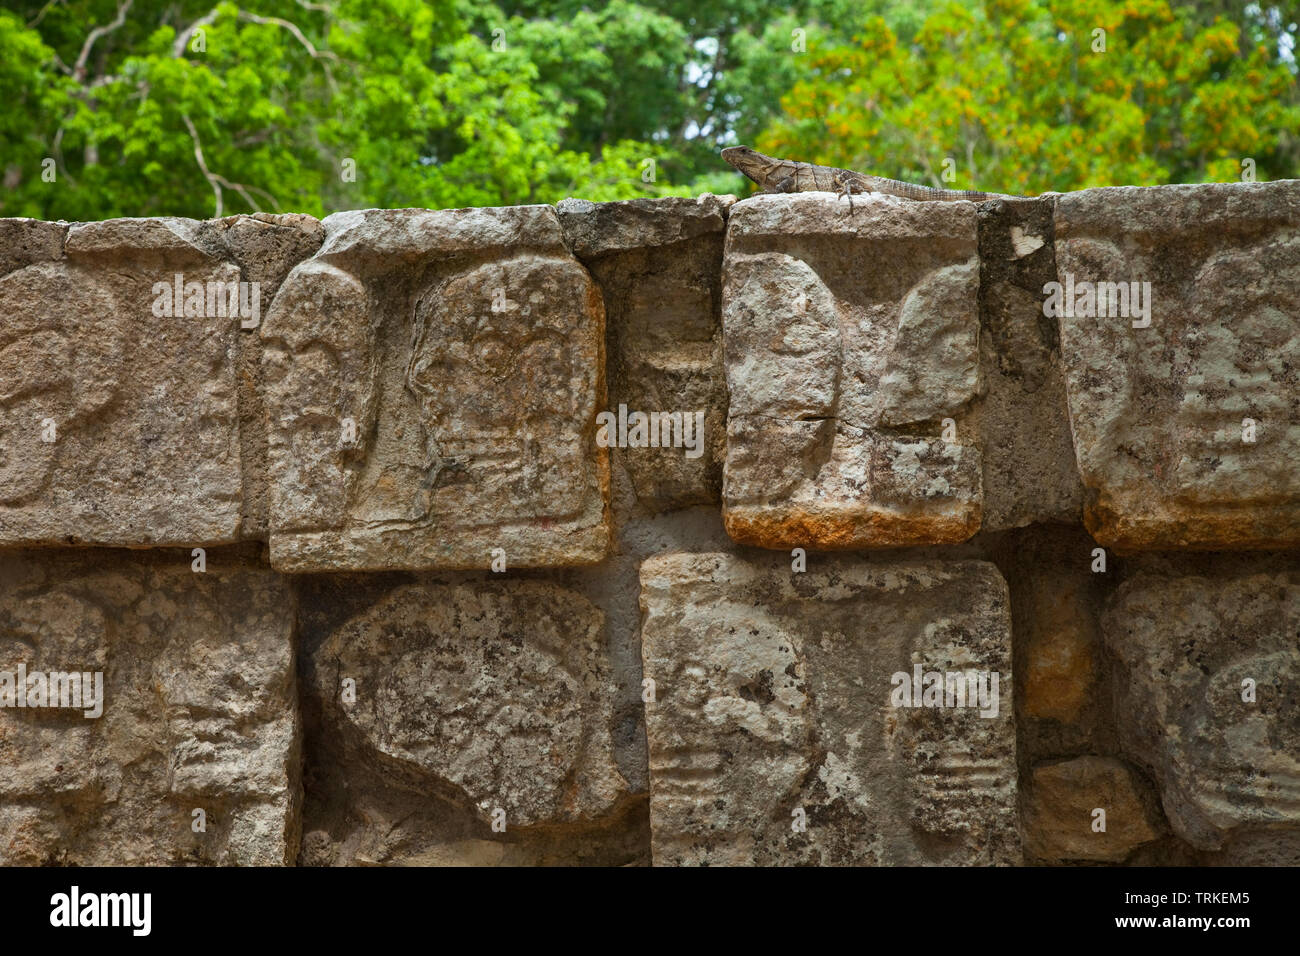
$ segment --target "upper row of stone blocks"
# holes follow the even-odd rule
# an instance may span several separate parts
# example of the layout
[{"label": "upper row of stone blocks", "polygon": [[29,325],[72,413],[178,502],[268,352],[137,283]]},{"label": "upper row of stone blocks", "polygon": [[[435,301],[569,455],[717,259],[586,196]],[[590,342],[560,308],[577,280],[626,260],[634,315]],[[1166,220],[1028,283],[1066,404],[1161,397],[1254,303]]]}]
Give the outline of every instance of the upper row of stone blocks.
[{"label": "upper row of stone blocks", "polygon": [[[724,263],[723,321],[730,405],[723,504],[727,530],[739,542],[771,548],[859,548],[960,542],[980,529],[988,429],[981,429],[981,267],[995,278],[1006,265],[980,261],[981,231],[1008,227],[967,202],[925,203],[868,196],[853,215],[821,194],[755,197],[731,210]],[[1300,544],[1300,324],[1294,304],[1300,291],[1300,180],[1275,183],[1093,189],[1054,198],[1051,236],[1009,227],[1013,257],[1053,252],[1055,280],[1028,294],[1014,321],[1028,326],[1046,317],[1057,333],[1074,452],[1084,491],[1084,522],[1098,542],[1122,550],[1181,548],[1269,548]]]},{"label": "upper row of stone blocks", "polygon": [[[213,545],[269,535],[272,563],[281,570],[484,567],[499,547],[514,566],[590,563],[604,557],[609,539],[607,457],[595,442],[595,417],[604,396],[604,312],[599,290],[565,245],[554,207],[527,206],[496,209],[367,211],[337,214],[316,225],[315,254],[256,288],[233,243],[216,240],[212,224],[185,220],[117,220],[73,226],[10,220],[0,243],[12,260],[0,286],[0,413],[5,417],[0,467],[0,544]],[[265,526],[249,520],[243,498],[267,484]],[[240,429],[262,430],[264,446],[247,455]],[[268,216],[267,228],[298,227]]]},{"label": "upper row of stone blocks", "polygon": [[[284,571],[486,567],[498,550],[512,567],[597,563],[611,545],[608,431],[596,416],[625,395],[706,403],[704,421],[727,436],[720,497],[703,464],[686,468],[659,449],[624,450],[634,488],[666,506],[718,499],[731,537],[760,547],[863,548],[962,541],[980,529],[988,432],[981,429],[981,269],[981,230],[995,227],[976,205],[866,197],[849,206],[820,193],[729,201],[715,197],[607,204],[337,213],[322,222],[300,216],[127,220],[82,224],[0,220],[0,545],[198,546],[268,538],[273,565]],[[1300,181],[1102,189],[1025,202],[1051,203],[1053,236],[1010,232],[1012,254],[1054,253],[1058,286],[1027,297],[1021,320],[1054,328],[1088,528],[1100,543],[1122,549],[1280,547],[1300,544],[1300,325]],[[650,345],[683,329],[692,343],[678,358],[655,360]],[[606,307],[610,313],[616,395],[606,396]]]}]

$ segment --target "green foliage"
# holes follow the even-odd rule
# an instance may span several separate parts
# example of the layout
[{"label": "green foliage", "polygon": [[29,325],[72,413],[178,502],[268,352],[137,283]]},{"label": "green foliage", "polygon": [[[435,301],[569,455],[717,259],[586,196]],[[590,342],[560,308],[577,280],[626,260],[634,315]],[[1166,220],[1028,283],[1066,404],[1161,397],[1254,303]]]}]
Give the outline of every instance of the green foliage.
[{"label": "green foliage", "polygon": [[[0,14],[0,91],[14,108],[2,120],[0,214],[86,220],[122,215],[213,215],[262,209],[322,214],[344,208],[418,206],[437,207],[552,202],[572,193],[597,200],[688,192],[688,186],[666,181],[672,154],[621,134],[587,146],[571,129],[582,105],[540,76],[548,62],[534,60],[523,43],[493,49],[491,35],[476,35],[451,0],[342,0],[332,3],[261,2],[255,10],[227,2],[217,4],[135,1],[117,24],[117,5],[96,0],[59,0]],[[657,159],[655,181],[641,177],[645,158]],[[54,160],[55,180],[47,183],[41,175],[45,159]],[[104,29],[82,58],[91,26]],[[634,116],[621,122],[620,130],[641,130]],[[606,77],[624,65],[604,63]],[[576,50],[575,32],[564,38]],[[661,18],[656,31],[673,26]]]},{"label": "green foliage", "polygon": [[[870,20],[853,40],[815,55],[782,103],[785,114],[760,137],[759,149],[936,185],[1024,193],[1108,185],[1231,180],[1241,177],[1243,159],[1254,159],[1258,178],[1296,175],[1298,157],[1292,131],[1300,128],[1294,63],[1275,39],[1270,45],[1256,28],[1253,42],[1242,42],[1242,25],[1159,0],[988,0],[974,7],[952,3],[928,17],[911,44],[904,44],[881,18]],[[957,175],[954,181],[943,177],[946,160]]]},{"label": "green foliage", "polygon": [[[555,201],[571,194],[596,200],[744,189],[717,157],[719,147],[746,141],[771,152],[924,182],[1026,193],[1104,184],[1236,179],[1242,158],[1254,158],[1260,178],[1300,175],[1300,111],[1295,62],[1296,16],[1279,5],[1238,0],[827,0],[497,0],[33,0],[0,8],[0,214],[86,220],[122,215],[211,215],[256,210],[327,213],[344,208],[488,205]],[[1092,52],[1092,30],[1106,30],[1106,53]],[[957,180],[943,180],[944,159],[954,160]]]},{"label": "green foliage", "polygon": [[44,191],[18,190],[24,170],[38,182],[43,160],[50,154],[47,143],[34,119],[61,110],[68,100],[70,84],[55,72],[52,61],[52,52],[35,32],[26,29],[21,21],[8,11],[0,11],[0,98],[6,106],[0,113],[0,169],[3,173],[4,190],[0,194],[0,207],[7,216],[39,216],[44,208]]}]

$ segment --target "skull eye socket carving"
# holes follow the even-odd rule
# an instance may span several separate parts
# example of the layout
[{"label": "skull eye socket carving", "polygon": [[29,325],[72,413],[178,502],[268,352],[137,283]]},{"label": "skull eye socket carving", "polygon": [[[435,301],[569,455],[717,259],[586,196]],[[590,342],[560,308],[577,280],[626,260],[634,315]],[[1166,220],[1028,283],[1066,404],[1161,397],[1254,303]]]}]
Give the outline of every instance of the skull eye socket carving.
[{"label": "skull eye socket carving", "polygon": [[66,370],[72,367],[71,348],[68,338],[59,332],[41,329],[19,337],[11,342],[0,343],[0,402],[8,402],[44,391],[59,388],[69,377]]},{"label": "skull eye socket carving", "polygon": [[494,379],[501,379],[514,372],[520,349],[510,345],[504,337],[498,333],[491,332],[478,335],[471,343],[470,354],[471,361],[476,370]]}]

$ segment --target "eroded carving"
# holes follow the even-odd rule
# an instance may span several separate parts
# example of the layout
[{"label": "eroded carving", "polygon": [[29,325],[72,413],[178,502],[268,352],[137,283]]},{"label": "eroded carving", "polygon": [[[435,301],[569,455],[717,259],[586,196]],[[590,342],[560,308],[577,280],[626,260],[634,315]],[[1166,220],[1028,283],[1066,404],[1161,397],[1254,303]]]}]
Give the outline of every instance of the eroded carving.
[{"label": "eroded carving", "polygon": [[[518,581],[486,584],[431,584],[400,588],[335,630],[315,654],[316,687],[330,723],[349,736],[354,772],[378,759],[391,780],[407,779],[409,787],[450,797],[486,821],[500,808],[509,827],[590,820],[610,811],[627,786],[613,764],[611,729],[613,695],[606,655],[603,614],[577,593],[542,582]],[[356,703],[345,703],[339,691],[345,678],[355,681]]]},{"label": "eroded carving", "polygon": [[[603,556],[606,541],[607,460],[593,439],[601,373],[603,317],[598,294],[586,272],[562,250],[553,211],[528,213],[518,251],[470,265],[434,236],[419,235],[420,268],[392,272],[394,264],[337,254],[299,265],[278,297],[263,332],[276,378],[269,403],[278,413],[272,439],[272,559],[282,568],[486,567],[493,548],[504,549],[511,565],[588,563]],[[317,338],[312,331],[324,313],[334,320]],[[411,213],[416,217],[447,218],[443,213]],[[327,239],[326,251],[345,242]]]},{"label": "eroded carving", "polygon": [[974,208],[968,204],[905,204],[877,196],[866,209],[871,237],[843,218],[825,197],[807,196],[756,197],[732,209],[724,268],[724,341],[730,402],[723,511],[729,534],[738,542],[766,547],[848,548],[962,541],[976,531],[980,514],[980,459],[964,411],[978,388],[977,260]]},{"label": "eroded carving", "polygon": [[238,283],[239,269],[196,246],[190,234],[199,224],[165,220],[119,220],[70,227],[65,259],[29,265],[0,279],[0,544],[225,544],[239,534],[241,485],[234,356],[240,319],[156,313],[155,283],[171,284],[178,273],[188,282]]},{"label": "eroded carving", "polygon": [[[89,717],[81,708],[0,707],[0,818],[4,823],[0,857],[6,864],[147,865],[191,863],[283,865],[296,853],[298,730],[291,657],[292,597],[280,577],[262,570],[214,569],[195,575],[186,564],[135,558],[16,552],[0,559],[0,671],[88,672],[102,677],[101,714]],[[194,831],[194,809],[205,811],[206,830]]]},{"label": "eroded carving", "polygon": [[[981,562],[881,563],[835,560],[819,569],[792,576],[784,560],[749,561],[729,554],[667,554],[642,564],[643,660],[656,694],[645,706],[650,758],[652,848],[656,864],[984,864],[1017,862],[1015,746],[1010,697],[1010,643],[1006,586],[993,566]],[[892,676],[919,666],[928,672],[978,670],[1000,676],[984,710],[894,706]]]},{"label": "eroded carving", "polygon": [[1141,572],[1123,584],[1103,617],[1105,640],[1122,665],[1115,676],[1116,718],[1124,748],[1152,771],[1160,787],[1165,809],[1176,834],[1201,849],[1219,849],[1239,828],[1300,823],[1300,762],[1294,742],[1300,738],[1300,711],[1295,690],[1300,684],[1300,581],[1294,573],[1247,575],[1228,579],[1191,576],[1163,577]]},{"label": "eroded carving", "polygon": [[[1091,497],[1084,512],[1087,526],[1100,543],[1120,549],[1283,547],[1300,541],[1300,472],[1292,465],[1300,453],[1300,340],[1295,329],[1293,304],[1300,292],[1300,184],[1239,184],[1086,190],[1059,198],[1056,215],[1056,257],[1061,286],[1080,290],[1059,322],[1074,445],[1083,482]],[[1089,303],[1084,283],[1138,283],[1150,284],[1149,314],[1124,314],[1122,298],[1114,310]]]}]

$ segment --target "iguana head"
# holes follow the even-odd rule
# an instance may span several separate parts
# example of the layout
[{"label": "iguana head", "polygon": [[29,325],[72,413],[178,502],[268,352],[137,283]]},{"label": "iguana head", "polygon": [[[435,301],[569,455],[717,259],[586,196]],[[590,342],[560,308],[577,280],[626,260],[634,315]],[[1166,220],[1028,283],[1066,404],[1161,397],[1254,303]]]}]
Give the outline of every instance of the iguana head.
[{"label": "iguana head", "polygon": [[721,153],[723,159],[737,170],[759,185],[766,188],[767,184],[766,179],[773,167],[777,165],[777,161],[747,146],[736,146],[723,149]]}]

